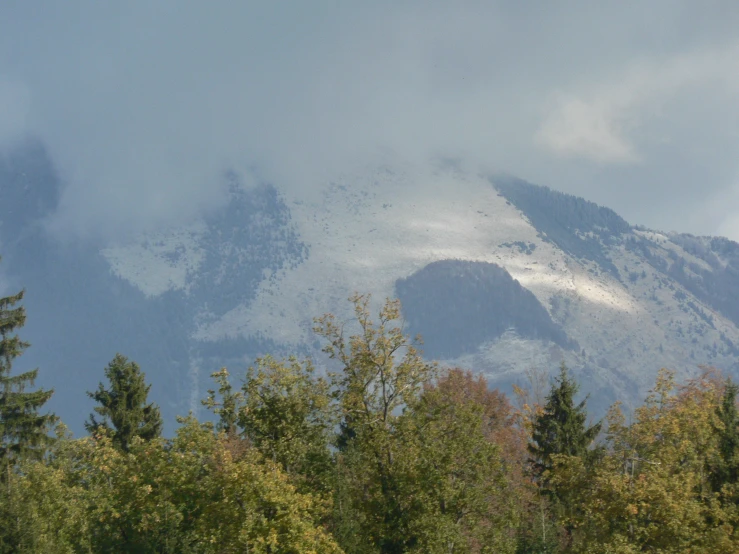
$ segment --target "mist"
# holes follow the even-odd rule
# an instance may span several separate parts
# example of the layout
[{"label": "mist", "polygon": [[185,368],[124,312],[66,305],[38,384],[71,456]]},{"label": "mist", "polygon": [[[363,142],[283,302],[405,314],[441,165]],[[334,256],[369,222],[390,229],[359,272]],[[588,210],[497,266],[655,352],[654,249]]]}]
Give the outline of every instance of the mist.
[{"label": "mist", "polygon": [[472,171],[503,171],[605,204],[634,223],[701,234],[722,234],[739,241],[739,62],[739,5],[735,2],[625,2],[611,6],[582,2],[485,2],[261,3],[257,2],[133,1],[113,5],[87,0],[32,2],[7,0],[0,5],[0,151],[30,136],[44,142],[64,183],[60,205],[48,225],[58,236],[115,238],[136,230],[181,223],[223,201],[222,173],[228,168],[267,180],[297,196],[309,196],[330,177],[389,156],[422,165],[439,156],[460,159]]}]

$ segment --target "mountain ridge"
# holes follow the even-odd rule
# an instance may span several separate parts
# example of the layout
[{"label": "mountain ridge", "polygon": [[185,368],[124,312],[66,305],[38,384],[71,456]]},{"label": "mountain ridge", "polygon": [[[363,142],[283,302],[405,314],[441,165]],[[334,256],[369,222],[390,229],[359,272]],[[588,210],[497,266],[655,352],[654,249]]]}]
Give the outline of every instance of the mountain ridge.
[{"label": "mountain ridge", "polygon": [[425,330],[428,355],[442,362],[483,372],[493,385],[509,386],[533,366],[553,370],[563,360],[575,371],[599,412],[616,396],[638,401],[646,392],[659,367],[672,367],[681,378],[694,373],[698,364],[714,365],[734,374],[739,366],[739,252],[739,244],[724,238],[665,233],[631,225],[612,210],[580,198],[507,176],[474,175],[453,167],[380,164],[338,177],[302,197],[267,183],[246,187],[237,173],[226,173],[227,204],[184,227],[166,229],[104,248],[58,244],[36,222],[53,211],[60,186],[41,150],[35,150],[0,168],[2,191],[7,195],[23,181],[18,175],[36,170],[48,202],[28,204],[26,218],[2,216],[21,228],[0,227],[5,262],[1,268],[10,286],[28,287],[28,362],[41,367],[42,380],[57,388],[56,408],[65,418],[77,420],[88,407],[79,391],[93,389],[107,361],[119,350],[142,364],[165,415],[197,411],[211,372],[225,364],[237,372],[260,354],[312,354],[325,365],[311,330],[313,317],[329,311],[344,319],[352,318],[346,298],[355,291],[373,293],[378,303],[385,297],[401,297],[410,332]]}]

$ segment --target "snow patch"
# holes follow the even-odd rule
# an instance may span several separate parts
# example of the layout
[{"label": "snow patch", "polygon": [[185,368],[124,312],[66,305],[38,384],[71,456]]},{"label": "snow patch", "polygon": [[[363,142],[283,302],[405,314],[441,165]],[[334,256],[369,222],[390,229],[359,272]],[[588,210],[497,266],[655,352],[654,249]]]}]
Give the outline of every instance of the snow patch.
[{"label": "snow patch", "polygon": [[188,290],[188,277],[197,271],[205,258],[205,252],[199,245],[200,240],[207,230],[205,223],[199,222],[184,228],[178,228],[146,235],[129,244],[112,246],[100,251],[111,266],[112,272],[140,289],[148,296],[158,296],[169,290]]}]

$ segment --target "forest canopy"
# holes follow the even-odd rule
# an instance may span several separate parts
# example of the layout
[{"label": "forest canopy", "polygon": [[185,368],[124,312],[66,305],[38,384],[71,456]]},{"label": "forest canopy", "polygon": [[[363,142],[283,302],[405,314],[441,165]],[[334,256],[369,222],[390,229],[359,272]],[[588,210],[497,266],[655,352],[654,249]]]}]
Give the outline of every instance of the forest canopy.
[{"label": "forest canopy", "polygon": [[75,439],[44,405],[54,391],[32,390],[36,372],[14,373],[12,364],[28,345],[17,334],[25,322],[21,293],[0,300],[0,516],[0,552],[263,553],[433,553],[682,552],[722,553],[739,551],[739,417],[735,403],[739,387],[712,368],[686,383],[676,383],[671,372],[663,369],[645,402],[630,415],[614,404],[604,421],[591,422],[577,382],[563,364],[543,390],[539,387],[548,370],[533,376],[530,387],[516,387],[513,399],[489,387],[483,376],[427,362],[402,328],[399,301],[390,299],[374,314],[368,295],[352,296],[355,319],[345,323],[329,313],[315,320],[314,329],[333,365],[325,371],[309,359],[262,357],[239,376],[224,368],[213,373],[213,388],[202,402],[212,412],[212,422],[182,416],[174,437],[162,438],[160,409],[148,400],[146,373],[120,353],[111,361],[97,390],[87,393],[98,404],[86,425],[89,435]]}]

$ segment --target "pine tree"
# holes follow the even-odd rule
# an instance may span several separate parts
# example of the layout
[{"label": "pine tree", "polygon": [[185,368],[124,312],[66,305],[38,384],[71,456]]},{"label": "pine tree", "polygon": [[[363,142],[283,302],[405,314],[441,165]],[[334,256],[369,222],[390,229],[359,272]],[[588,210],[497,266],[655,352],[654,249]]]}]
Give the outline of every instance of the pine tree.
[{"label": "pine tree", "polygon": [[[568,455],[588,459],[592,454],[589,448],[600,431],[603,423],[599,422],[589,427],[586,425],[587,415],[586,406],[587,398],[575,406],[574,399],[580,387],[570,376],[567,367],[562,363],[559,376],[555,378],[542,413],[537,416],[533,423],[532,440],[529,450],[537,475],[542,476],[553,467],[553,455]],[[545,491],[555,498],[559,496],[556,491],[551,490],[543,483]]]},{"label": "pine tree", "polygon": [[95,392],[87,392],[88,396],[100,404],[93,410],[104,419],[98,421],[92,413],[89,421],[84,424],[89,433],[103,431],[112,432],[113,444],[124,451],[128,451],[133,437],[139,437],[144,440],[150,440],[160,436],[162,427],[162,422],[159,408],[153,403],[146,403],[151,385],[146,385],[144,375],[137,364],[121,354],[117,354],[104,371],[111,386],[107,390],[101,382]]},{"label": "pine tree", "polygon": [[38,373],[37,369],[11,376],[12,364],[30,345],[18,337],[14,332],[25,324],[26,314],[23,306],[15,306],[23,300],[24,290],[12,296],[0,298],[0,481],[4,486],[0,488],[0,552],[16,552],[21,530],[16,514],[18,503],[11,498],[15,491],[12,485],[14,467],[23,460],[42,458],[52,440],[48,433],[57,418],[52,414],[39,415],[38,410],[52,397],[53,391],[39,390],[27,392],[26,388],[33,385]]},{"label": "pine tree", "polygon": [[23,298],[25,290],[11,296],[0,298],[0,458],[4,471],[0,479],[5,479],[12,466],[22,458],[40,458],[52,439],[48,434],[57,417],[52,414],[38,414],[39,410],[52,396],[53,390],[26,391],[26,387],[33,386],[38,373],[37,369],[11,376],[12,365],[15,359],[21,355],[30,344],[20,339],[14,332],[25,324],[26,315],[24,306],[16,306]]}]

